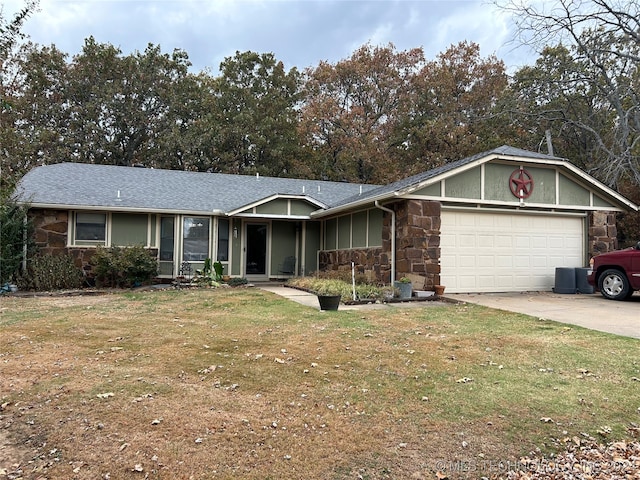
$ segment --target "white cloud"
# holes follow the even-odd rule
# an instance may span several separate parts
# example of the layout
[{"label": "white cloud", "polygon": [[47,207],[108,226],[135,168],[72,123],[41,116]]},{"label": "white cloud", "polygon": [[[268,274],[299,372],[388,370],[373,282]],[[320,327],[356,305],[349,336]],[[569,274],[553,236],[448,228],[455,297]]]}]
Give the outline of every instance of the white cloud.
[{"label": "white cloud", "polygon": [[[516,56],[511,47],[505,47],[510,33],[509,19],[481,0],[239,0],[41,0],[41,8],[27,22],[25,30],[36,43],[51,44],[72,55],[80,51],[86,38],[92,34],[99,42],[110,43],[121,48],[125,54],[144,49],[148,43],[159,44],[167,53],[179,47],[188,53],[197,71],[209,66],[214,73],[223,58],[241,51],[271,52],[289,68],[295,66],[300,69],[316,65],[322,60],[333,62],[349,57],[355,49],[368,42],[377,45],[394,44],[399,51],[423,46],[428,60],[463,39],[480,43],[482,56],[491,54]],[[5,0],[5,14],[23,8],[22,0]]]}]

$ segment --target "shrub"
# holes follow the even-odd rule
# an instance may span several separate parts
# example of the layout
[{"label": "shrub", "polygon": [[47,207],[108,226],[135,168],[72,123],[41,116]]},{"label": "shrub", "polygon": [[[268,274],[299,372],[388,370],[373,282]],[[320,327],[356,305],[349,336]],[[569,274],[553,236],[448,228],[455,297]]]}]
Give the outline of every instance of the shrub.
[{"label": "shrub", "polygon": [[[287,280],[287,285],[294,287],[303,289],[321,295],[340,295],[343,302],[348,302],[353,300],[353,287],[351,282],[347,282],[343,280],[335,278],[332,274],[330,278],[308,277],[298,277]],[[384,300],[393,295],[394,291],[392,287],[386,287],[363,283],[356,283],[356,298],[359,300]]]},{"label": "shrub", "polygon": [[27,272],[20,277],[18,283],[21,289],[27,290],[46,291],[64,289],[76,289],[82,287],[84,280],[84,276],[83,271],[74,264],[73,258],[68,255],[37,255],[27,261]]},{"label": "shrub", "polygon": [[125,248],[117,247],[105,248],[99,246],[91,260],[98,284],[102,286],[109,286],[122,288],[134,286],[139,283],[144,283],[148,282],[158,274],[158,266],[156,260],[149,251],[141,246],[134,246]]},{"label": "shrub", "polygon": [[[351,269],[344,269],[340,270],[335,270],[321,271],[315,272],[312,276],[322,279],[329,280],[340,280],[350,284],[352,283],[352,274]],[[370,283],[366,275],[365,274],[356,272],[355,277],[355,282],[357,285],[362,284],[366,284]]]},{"label": "shrub", "polygon": [[32,249],[33,237],[32,233],[33,227],[27,216],[28,206],[18,204],[14,199],[0,199],[0,285],[13,280],[18,272],[24,258],[25,247],[25,239],[27,242],[27,248]]},{"label": "shrub", "polygon": [[249,282],[246,278],[242,277],[232,277],[228,279],[226,283],[231,286],[238,286],[245,285]]}]

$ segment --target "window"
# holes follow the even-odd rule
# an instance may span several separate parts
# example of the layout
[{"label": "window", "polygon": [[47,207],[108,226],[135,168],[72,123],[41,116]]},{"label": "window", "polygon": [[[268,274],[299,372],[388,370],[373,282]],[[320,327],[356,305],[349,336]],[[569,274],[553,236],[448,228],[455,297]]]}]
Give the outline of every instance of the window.
[{"label": "window", "polygon": [[228,261],[229,247],[229,220],[225,219],[218,219],[218,233],[217,256],[217,261]]},{"label": "window", "polygon": [[203,217],[184,217],[183,226],[183,261],[196,261],[200,262],[205,260],[209,255],[209,218]]},{"label": "window", "polygon": [[75,240],[87,244],[104,244],[106,241],[106,214],[92,213],[76,213]]},{"label": "window", "polygon": [[160,240],[159,261],[174,261],[174,217],[161,217],[160,234]]}]

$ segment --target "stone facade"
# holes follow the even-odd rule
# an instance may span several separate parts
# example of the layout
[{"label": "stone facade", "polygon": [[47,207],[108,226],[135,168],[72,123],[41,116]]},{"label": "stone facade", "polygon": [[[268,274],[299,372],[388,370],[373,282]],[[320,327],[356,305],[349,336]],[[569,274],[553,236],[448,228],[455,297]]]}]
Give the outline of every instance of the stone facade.
[{"label": "stone facade", "polygon": [[615,212],[597,211],[589,213],[588,220],[588,252],[590,256],[594,256],[618,249],[616,218]]},{"label": "stone facade", "polygon": [[34,226],[34,234],[36,246],[39,253],[46,255],[70,255],[74,260],[75,265],[83,270],[88,277],[91,277],[91,266],[90,261],[95,251],[95,248],[80,247],[68,247],[67,245],[69,212],[62,210],[38,210],[34,209],[30,211],[30,217]]},{"label": "stone facade", "polygon": [[[431,289],[440,282],[440,215],[441,207],[440,202],[415,200],[406,200],[387,206],[396,212],[396,263],[395,280],[405,277],[410,278],[415,289]],[[351,269],[351,262],[355,263],[357,273],[364,274],[369,281],[386,284],[391,283],[391,248],[392,215],[385,211],[383,215],[382,247],[321,251],[319,267],[321,271]]]},{"label": "stone facade", "polygon": [[[34,226],[34,234],[35,242],[38,252],[44,255],[70,255],[74,260],[75,265],[84,271],[86,277],[89,279],[93,278],[91,260],[96,250],[95,247],[68,247],[68,238],[69,212],[62,210],[48,210],[32,209],[29,214]],[[155,247],[150,250],[157,259],[158,251]]]},{"label": "stone facade", "polygon": [[319,271],[344,271],[351,272],[351,262],[355,263],[356,274],[364,275],[368,282],[377,283],[389,283],[390,273],[390,265],[387,255],[383,252],[383,248],[362,248],[339,250],[321,251],[319,257]]},{"label": "stone facade", "polygon": [[396,213],[396,280],[403,277],[411,279],[414,288],[421,290],[433,290],[434,285],[440,285],[440,245],[441,205],[439,201],[407,200],[396,203],[393,207]]}]

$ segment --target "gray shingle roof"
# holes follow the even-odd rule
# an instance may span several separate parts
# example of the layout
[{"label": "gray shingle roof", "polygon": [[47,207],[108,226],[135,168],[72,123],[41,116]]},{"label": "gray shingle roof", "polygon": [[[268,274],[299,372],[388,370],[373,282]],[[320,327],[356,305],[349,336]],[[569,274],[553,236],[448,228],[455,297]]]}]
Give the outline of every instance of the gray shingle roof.
[{"label": "gray shingle roof", "polygon": [[563,158],[523,150],[505,145],[492,150],[486,151],[383,186],[282,178],[193,172],[73,163],[63,163],[40,167],[29,172],[20,182],[18,191],[22,200],[41,205],[59,205],[82,208],[138,209],[164,212],[232,212],[275,195],[296,195],[309,197],[331,209],[365,201],[384,198],[397,192],[486,157],[493,156],[527,158],[542,160],[565,161]]},{"label": "gray shingle roof", "polygon": [[329,207],[339,204],[347,197],[353,197],[372,189],[377,186],[321,181],[193,172],[74,163],[61,163],[35,168],[22,178],[18,187],[20,199],[36,205],[60,205],[82,208],[92,207],[210,213],[215,211],[230,212],[277,194],[307,196]]}]

